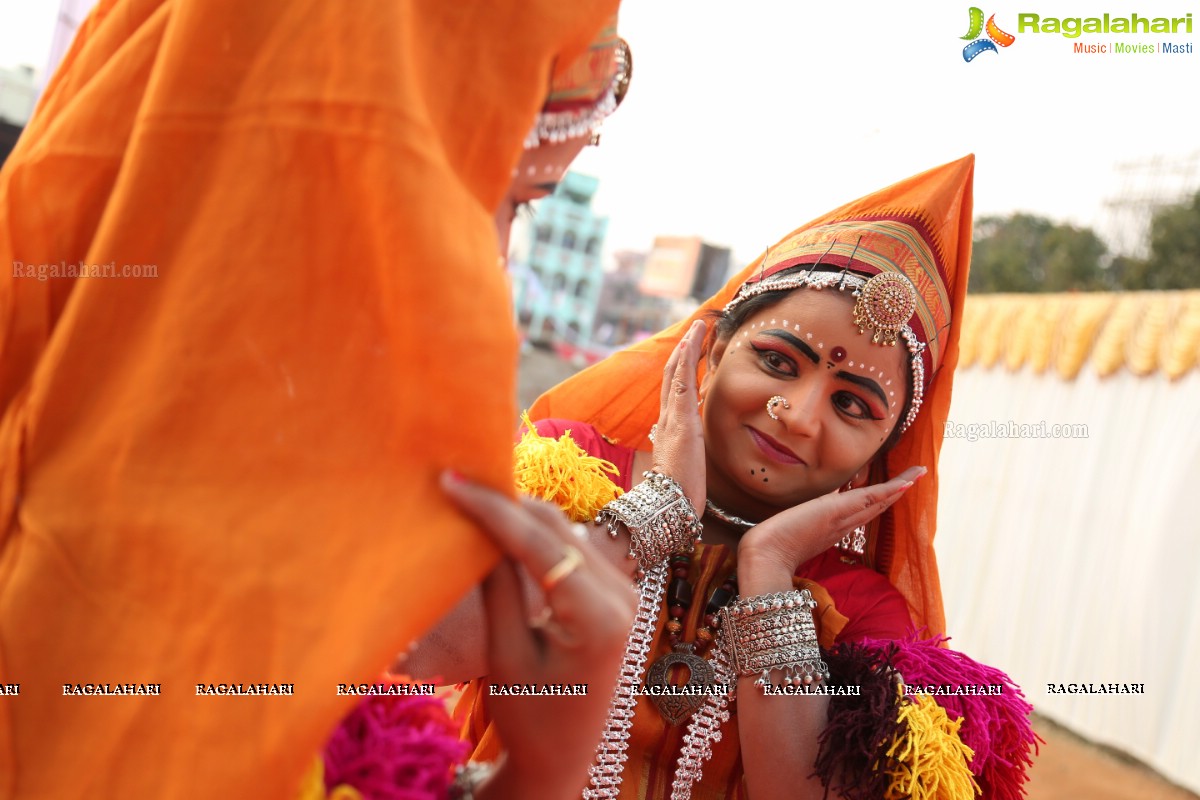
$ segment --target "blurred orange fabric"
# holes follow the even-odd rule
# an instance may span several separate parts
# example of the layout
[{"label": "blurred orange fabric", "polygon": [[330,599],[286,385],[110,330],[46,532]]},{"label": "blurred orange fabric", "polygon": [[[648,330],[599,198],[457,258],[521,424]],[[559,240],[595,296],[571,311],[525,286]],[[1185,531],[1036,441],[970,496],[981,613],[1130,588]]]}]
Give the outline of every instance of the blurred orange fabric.
[{"label": "blurred orange fabric", "polygon": [[[337,683],[370,680],[484,573],[495,557],[490,545],[441,499],[435,476],[447,466],[510,492],[516,341],[492,221],[555,68],[564,69],[616,10],[616,1],[330,0],[102,0],[80,32],[0,178],[0,683],[20,683],[20,696],[0,698],[0,798],[287,798],[354,696],[338,697]],[[158,277],[39,279],[9,274],[8,263],[152,265]],[[160,697],[64,697],[63,683],[161,683]],[[196,683],[293,683],[291,697],[197,697]]]}]

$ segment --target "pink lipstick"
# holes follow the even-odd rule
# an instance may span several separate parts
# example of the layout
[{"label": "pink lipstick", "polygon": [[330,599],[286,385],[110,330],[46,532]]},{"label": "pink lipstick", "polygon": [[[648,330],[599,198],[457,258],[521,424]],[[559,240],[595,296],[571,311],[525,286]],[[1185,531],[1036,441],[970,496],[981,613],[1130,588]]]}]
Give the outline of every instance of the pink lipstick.
[{"label": "pink lipstick", "polygon": [[806,465],[806,462],[789,449],[771,437],[748,426],[749,431],[752,438],[763,453],[770,459],[779,463],[788,464],[797,464]]}]

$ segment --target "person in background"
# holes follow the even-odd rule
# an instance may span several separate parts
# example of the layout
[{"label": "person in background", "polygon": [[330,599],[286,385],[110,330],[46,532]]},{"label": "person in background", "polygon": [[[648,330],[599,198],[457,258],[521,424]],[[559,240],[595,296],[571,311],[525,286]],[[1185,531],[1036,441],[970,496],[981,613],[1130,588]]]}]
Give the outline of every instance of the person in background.
[{"label": "person in background", "polygon": [[537,121],[525,139],[523,156],[513,172],[509,191],[497,209],[495,222],[502,257],[507,255],[512,224],[519,209],[552,193],[577,155],[587,146],[600,144],[602,122],[625,100],[633,74],[632,52],[627,42],[618,35],[614,21],[593,41],[587,53],[573,62],[569,69],[554,78]]}]

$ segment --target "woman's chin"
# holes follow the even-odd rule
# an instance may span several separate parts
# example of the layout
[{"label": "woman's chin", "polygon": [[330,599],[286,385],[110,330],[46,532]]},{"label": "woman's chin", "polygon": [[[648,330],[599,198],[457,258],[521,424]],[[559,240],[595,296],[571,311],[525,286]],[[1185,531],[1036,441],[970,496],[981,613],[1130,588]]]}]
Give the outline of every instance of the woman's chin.
[{"label": "woman's chin", "polygon": [[732,512],[740,507],[745,517],[756,516],[764,519],[773,514],[815,498],[827,492],[818,492],[813,488],[794,480],[788,485],[780,479],[778,466],[747,468],[739,467],[736,473],[732,473],[722,465],[709,461],[707,465],[710,497],[713,503]]},{"label": "woman's chin", "polygon": [[828,491],[821,491],[808,487],[778,487],[774,488],[757,485],[752,481],[740,482],[738,487],[748,504],[752,503],[770,514],[777,513],[804,503],[829,493]]}]

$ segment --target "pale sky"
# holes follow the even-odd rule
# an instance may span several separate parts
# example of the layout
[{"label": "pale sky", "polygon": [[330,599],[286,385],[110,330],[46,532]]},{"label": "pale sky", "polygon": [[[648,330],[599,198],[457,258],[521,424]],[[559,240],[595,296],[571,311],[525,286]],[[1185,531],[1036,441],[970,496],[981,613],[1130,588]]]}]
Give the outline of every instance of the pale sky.
[{"label": "pale sky", "polygon": [[[969,2],[900,3],[869,0],[825,5],[759,0],[628,0],[623,6],[620,28],[633,47],[635,70],[627,101],[606,124],[601,147],[587,149],[575,167],[602,179],[596,209],[611,218],[606,249],[648,249],[657,234],[697,235],[734,248],[736,258],[747,261],[795,227],[829,208],[916,172],[972,152],[977,153],[976,214],[1028,211],[1104,231],[1113,219],[1105,202],[1133,195],[1194,190],[1200,180],[1200,149],[1194,98],[1200,79],[1200,5],[1193,0],[1148,0],[1144,3],[1034,0],[980,7],[1017,41],[964,63]],[[59,4],[58,0],[0,0],[0,65],[44,64]],[[1020,33],[1016,14],[1036,13],[1042,18],[1128,15],[1135,8],[1142,17],[1181,17],[1193,11],[1193,34],[1086,35],[1074,40],[1055,33]],[[1191,42],[1192,54],[1075,54],[1072,44],[1116,42]],[[1157,157],[1174,166],[1138,173],[1120,172],[1116,165]],[[1190,174],[1178,164],[1192,156]]]},{"label": "pale sky", "polygon": [[59,0],[0,0],[0,68],[9,68],[22,64],[29,64],[41,70],[47,59],[59,7]]},{"label": "pale sky", "polygon": [[[1182,55],[1088,55],[1072,53],[1072,41],[1189,41],[1200,51],[1200,3],[1175,0],[1109,4],[1114,17],[1136,7],[1142,16],[1182,16],[1195,9],[1192,35],[1087,36],[1072,40],[1057,34],[1019,34],[1016,12],[1063,17],[1103,14],[1103,3],[1035,0],[984,7],[1016,41],[1011,46],[964,63],[969,2],[848,2],[840,4],[637,0],[624,4],[620,28],[634,49],[634,75],[626,102],[606,124],[601,147],[588,149],[575,166],[602,179],[596,207],[611,216],[609,246],[647,248],[656,233],[701,234],[715,243],[733,245],[737,258],[749,260],[794,228],[830,208],[922,170],[974,151],[977,157],[975,204],[977,214],[1029,211],[1072,223],[1102,226],[1108,222],[1104,202],[1130,190],[1155,191],[1150,175],[1130,187],[1115,165],[1154,157],[1200,156],[1195,95],[1200,81],[1200,52]],[[1192,190],[1200,179],[1200,162],[1191,176]]]}]

